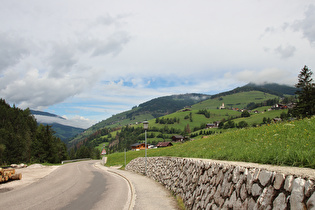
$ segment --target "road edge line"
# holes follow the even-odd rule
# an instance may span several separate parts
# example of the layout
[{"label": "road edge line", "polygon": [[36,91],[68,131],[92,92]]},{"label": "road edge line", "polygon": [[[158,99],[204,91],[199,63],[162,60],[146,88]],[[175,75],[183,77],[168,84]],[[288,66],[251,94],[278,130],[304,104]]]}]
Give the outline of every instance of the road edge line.
[{"label": "road edge line", "polygon": [[97,162],[99,163],[95,163],[94,166],[99,168],[102,169],[99,166],[105,167],[103,168],[107,170],[106,171],[110,172],[119,176],[126,180],[129,186],[130,190],[130,198],[128,210],[134,209],[133,208],[135,204],[135,199],[136,197],[134,187],[131,181],[125,176],[115,171],[111,170],[107,167],[106,166],[102,166],[101,163]]}]

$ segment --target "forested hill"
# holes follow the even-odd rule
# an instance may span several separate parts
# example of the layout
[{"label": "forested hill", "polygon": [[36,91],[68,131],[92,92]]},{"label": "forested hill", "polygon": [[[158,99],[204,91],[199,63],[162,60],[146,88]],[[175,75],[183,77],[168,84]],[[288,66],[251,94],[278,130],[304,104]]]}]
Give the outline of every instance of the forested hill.
[{"label": "forested hill", "polygon": [[185,107],[186,106],[190,106],[194,104],[207,99],[211,97],[209,95],[192,93],[193,94],[188,94],[176,95],[166,96],[153,99],[147,102],[143,103],[138,106],[142,109],[140,109],[135,112],[135,114],[143,112],[150,112],[153,116],[154,118],[158,117],[175,112]]},{"label": "forested hill", "polygon": [[37,120],[38,124],[48,125],[51,126],[55,133],[54,135],[62,140],[63,142],[68,143],[68,140],[80,133],[82,133],[85,129],[77,127],[72,126],[66,119],[60,116],[46,112],[33,110],[30,110],[31,114],[35,115],[34,116]]},{"label": "forested hill", "polygon": [[270,83],[258,84],[250,83],[246,85],[241,87],[238,87],[230,91],[224,92],[211,96],[211,98],[216,98],[228,95],[231,95],[235,93],[253,91],[259,91],[275,95],[281,97],[282,97],[285,95],[294,95],[297,90],[298,89],[292,86],[276,84],[277,83]]},{"label": "forested hill", "polygon": [[38,125],[35,119],[29,109],[22,110],[14,106],[12,107],[2,99],[0,99],[0,165],[4,165],[14,163],[44,162],[57,163],[68,158],[66,145],[58,138],[53,135],[54,133],[50,126]]}]

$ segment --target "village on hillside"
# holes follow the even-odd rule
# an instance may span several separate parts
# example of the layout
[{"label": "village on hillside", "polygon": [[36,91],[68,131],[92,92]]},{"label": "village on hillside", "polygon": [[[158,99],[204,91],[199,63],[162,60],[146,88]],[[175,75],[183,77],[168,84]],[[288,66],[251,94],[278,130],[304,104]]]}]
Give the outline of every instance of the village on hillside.
[{"label": "village on hillside", "polygon": [[[158,142],[156,145],[150,144],[145,144],[144,142],[132,144],[131,146],[131,150],[133,151],[137,151],[144,150],[145,148],[149,149],[153,149],[167,147],[173,146],[173,143],[178,143],[178,142],[182,143],[190,138],[187,136],[178,135],[174,135],[171,137],[171,141]],[[277,103],[269,108],[269,109],[264,111],[283,110],[292,108],[296,105],[293,103],[285,104],[281,104]],[[254,113],[256,114],[260,112],[257,110],[251,110],[236,108],[227,108],[223,102],[222,105],[217,109],[228,109],[242,113],[246,111],[249,113]],[[206,124],[205,129],[218,128],[221,122],[222,121],[214,121],[216,122]],[[184,112],[191,111],[190,107],[186,107],[180,111]],[[273,118],[272,121],[274,122],[278,122],[282,120],[281,118]],[[139,124],[142,122],[138,122],[135,124]]]}]

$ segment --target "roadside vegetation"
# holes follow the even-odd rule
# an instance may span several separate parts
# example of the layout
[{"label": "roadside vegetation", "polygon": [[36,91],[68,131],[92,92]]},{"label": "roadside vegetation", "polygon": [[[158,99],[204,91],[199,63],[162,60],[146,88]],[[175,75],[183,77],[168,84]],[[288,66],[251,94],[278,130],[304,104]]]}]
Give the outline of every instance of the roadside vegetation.
[{"label": "roadside vegetation", "polygon": [[[315,168],[315,117],[299,120],[277,123],[268,124],[259,127],[231,130],[221,134],[206,136],[200,136],[193,140],[183,143],[177,143],[171,147],[147,150],[148,157],[153,156],[162,156],[185,157],[225,160],[251,162],[266,164]],[[129,151],[125,153],[121,152],[108,155],[107,166],[120,165],[125,165],[125,154],[127,164],[133,159],[139,157],[144,157],[144,150],[139,151]]]}]

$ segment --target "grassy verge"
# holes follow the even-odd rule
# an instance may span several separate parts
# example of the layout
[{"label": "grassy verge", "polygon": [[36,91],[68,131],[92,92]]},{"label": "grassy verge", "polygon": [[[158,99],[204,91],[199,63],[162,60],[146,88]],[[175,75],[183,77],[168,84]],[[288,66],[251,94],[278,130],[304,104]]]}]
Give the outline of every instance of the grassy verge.
[{"label": "grassy verge", "polygon": [[[148,150],[148,156],[163,156],[186,157],[191,157],[212,159],[236,161],[252,162],[265,164],[280,165],[315,168],[315,116],[314,118],[267,125],[255,128],[250,128],[231,131],[216,135],[211,135],[206,138],[201,138],[181,144],[177,144],[172,147]],[[125,153],[115,153],[108,155],[108,165],[124,165]],[[144,151],[128,151],[126,154],[127,163],[137,157],[144,157]]]}]

